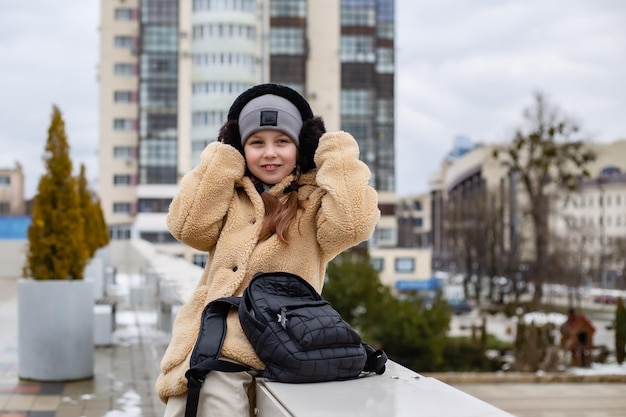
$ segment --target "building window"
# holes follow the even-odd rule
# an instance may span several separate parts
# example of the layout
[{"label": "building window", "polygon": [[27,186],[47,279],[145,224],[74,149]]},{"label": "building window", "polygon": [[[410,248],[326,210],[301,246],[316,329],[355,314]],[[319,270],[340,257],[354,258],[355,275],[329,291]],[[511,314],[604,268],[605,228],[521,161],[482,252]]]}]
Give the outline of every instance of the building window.
[{"label": "building window", "polygon": [[133,148],[129,146],[115,146],[113,150],[113,155],[114,159],[129,159],[133,157],[133,152],[132,150]]},{"label": "building window", "polygon": [[270,29],[270,53],[273,54],[298,55],[304,54],[304,28],[288,27],[276,27]]},{"label": "building window", "polygon": [[131,204],[127,202],[114,202],[113,205],[113,212],[117,214],[126,214],[130,213]]},{"label": "building window", "polygon": [[341,8],[341,26],[363,26],[374,27],[376,23],[375,9],[368,7],[347,7],[345,6]]},{"label": "building window", "polygon": [[384,268],[384,258],[371,258],[370,261],[370,263],[374,270],[375,270],[378,272],[382,272]]},{"label": "building window", "polygon": [[133,102],[133,93],[130,91],[115,91],[114,94],[114,102],[119,103],[129,103]]},{"label": "building window", "polygon": [[109,227],[109,235],[112,240],[130,240],[131,236],[131,225],[118,225]]},{"label": "building window", "polygon": [[132,119],[114,119],[113,122],[113,127],[115,131],[130,131],[134,130],[135,124],[134,120]]},{"label": "building window", "polygon": [[390,228],[376,228],[373,235],[373,241],[374,245],[383,246],[394,246],[397,242],[397,237],[394,229]]},{"label": "building window", "polygon": [[135,66],[134,64],[126,63],[115,63],[114,66],[114,74],[117,75],[124,76],[135,75]]},{"label": "building window", "polygon": [[9,186],[11,183],[10,178],[11,177],[2,175],[1,177],[0,175],[0,186]]},{"label": "building window", "polygon": [[133,44],[133,38],[130,36],[115,36],[114,41],[114,46],[117,48],[131,48]]},{"label": "building window", "polygon": [[178,30],[176,26],[153,26],[146,26],[142,36],[143,50],[147,52],[176,52],[178,45]]},{"label": "building window", "polygon": [[270,3],[270,17],[298,17],[302,18],[306,17],[306,0],[272,0]]},{"label": "building window", "polygon": [[340,102],[342,116],[370,116],[372,113],[372,109],[371,92],[364,90],[343,90],[342,88]]},{"label": "building window", "polygon": [[0,215],[9,215],[11,211],[11,207],[9,202],[0,202]]},{"label": "building window", "polygon": [[192,259],[193,264],[199,266],[203,268],[206,266],[208,258],[208,254],[194,254],[193,257],[193,261]]},{"label": "building window", "polygon": [[345,35],[341,37],[340,46],[341,62],[375,62],[376,58],[374,48],[374,42],[372,37],[360,35]]},{"label": "building window", "polygon": [[140,232],[140,238],[148,241],[152,243],[174,243],[178,241],[168,232],[164,231],[160,232]]},{"label": "building window", "polygon": [[113,182],[115,186],[127,186],[131,185],[131,176],[129,175],[114,175],[114,179]]},{"label": "building window", "polygon": [[232,11],[254,12],[256,9],[256,0],[193,0],[192,6],[194,11],[208,10],[215,11],[221,10]]},{"label": "building window", "polygon": [[378,48],[377,53],[376,70],[380,73],[394,73],[394,60],[393,49],[389,48]]},{"label": "building window", "polygon": [[410,273],[414,272],[415,268],[415,259],[413,258],[396,258],[395,261],[395,268],[396,272],[403,273]]},{"label": "building window", "polygon": [[177,87],[174,82],[164,81],[147,81],[140,84],[140,99],[142,108],[150,108],[177,107]]},{"label": "building window", "polygon": [[138,204],[138,211],[142,213],[167,213],[172,200],[170,197],[165,199],[139,199]]},{"label": "building window", "polygon": [[116,8],[115,11],[115,20],[122,21],[127,21],[134,20],[135,16],[134,10],[129,8]]}]

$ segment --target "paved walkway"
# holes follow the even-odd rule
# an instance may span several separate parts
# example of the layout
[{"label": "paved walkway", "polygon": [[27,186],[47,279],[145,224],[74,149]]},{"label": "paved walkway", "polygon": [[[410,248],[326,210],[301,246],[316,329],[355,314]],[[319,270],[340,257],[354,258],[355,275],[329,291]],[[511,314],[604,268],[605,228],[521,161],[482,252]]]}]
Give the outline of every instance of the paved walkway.
[{"label": "paved walkway", "polygon": [[163,415],[164,407],[154,393],[154,383],[158,370],[158,364],[166,344],[168,335],[157,332],[153,312],[130,308],[123,300],[118,307],[117,322],[113,347],[95,347],[94,379],[67,383],[41,383],[24,381],[18,378],[17,321],[17,279],[0,279],[0,417],[159,417]]},{"label": "paved walkway", "polygon": [[[163,415],[164,407],[154,393],[154,382],[158,372],[158,364],[170,335],[157,331],[154,308],[132,308],[123,296],[118,306],[117,321],[113,347],[95,347],[95,374],[93,379],[68,383],[38,383],[23,381],[18,378],[17,359],[17,279],[0,278],[0,417],[159,417]],[[602,383],[567,383],[503,382],[483,380],[450,380],[449,384],[515,415],[521,417],[626,417],[626,382]],[[416,406],[416,417],[420,408]]]}]

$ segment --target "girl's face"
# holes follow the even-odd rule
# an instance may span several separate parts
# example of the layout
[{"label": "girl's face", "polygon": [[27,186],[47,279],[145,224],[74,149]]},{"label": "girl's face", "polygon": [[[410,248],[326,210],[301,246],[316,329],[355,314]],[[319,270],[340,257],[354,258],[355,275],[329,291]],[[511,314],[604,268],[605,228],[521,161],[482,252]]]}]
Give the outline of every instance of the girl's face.
[{"label": "girl's face", "polygon": [[282,132],[274,130],[262,130],[254,133],[245,141],[244,150],[245,158],[247,167],[252,174],[262,182],[266,184],[273,185],[279,182],[287,176],[292,173],[296,165],[297,157],[297,147],[291,138]]}]

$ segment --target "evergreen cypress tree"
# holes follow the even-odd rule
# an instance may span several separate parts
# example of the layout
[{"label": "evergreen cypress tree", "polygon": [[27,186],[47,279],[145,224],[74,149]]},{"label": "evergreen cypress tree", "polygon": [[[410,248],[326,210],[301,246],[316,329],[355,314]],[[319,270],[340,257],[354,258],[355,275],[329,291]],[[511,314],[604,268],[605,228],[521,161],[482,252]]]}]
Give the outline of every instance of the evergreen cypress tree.
[{"label": "evergreen cypress tree", "polygon": [[81,164],[80,171],[77,181],[79,199],[81,211],[84,221],[84,239],[88,254],[88,259],[92,258],[98,249],[108,244],[109,240],[106,226],[101,208],[99,199],[95,199],[93,194],[88,187],[88,182],[86,178],[86,169],[84,164]]},{"label": "evergreen cypress tree", "polygon": [[616,352],[615,350],[616,358],[617,362],[621,365],[624,361],[626,356],[626,310],[623,299],[620,296],[617,301],[615,324],[615,344]]},{"label": "evergreen cypress tree", "polygon": [[53,106],[53,111],[43,158],[46,169],[39,182],[33,205],[31,225],[28,230],[28,246],[25,265],[23,270],[24,276],[40,280],[55,279],[82,279],[88,254],[84,239],[83,221],[76,181],[72,174],[72,163],[64,123],[61,112],[57,106]]}]

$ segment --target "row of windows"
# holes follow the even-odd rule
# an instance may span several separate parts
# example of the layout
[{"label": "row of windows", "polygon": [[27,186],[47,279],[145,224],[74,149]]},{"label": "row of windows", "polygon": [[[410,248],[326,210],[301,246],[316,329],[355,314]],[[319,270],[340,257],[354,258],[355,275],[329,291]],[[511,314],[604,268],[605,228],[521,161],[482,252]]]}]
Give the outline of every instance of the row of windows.
[{"label": "row of windows", "polygon": [[141,167],[139,171],[139,180],[141,184],[169,184],[173,185],[177,184],[177,166],[147,166],[145,167]]},{"label": "row of windows", "polygon": [[128,186],[135,185],[135,177],[128,174],[115,174],[113,180],[114,187],[115,186]]},{"label": "row of windows", "polygon": [[141,75],[143,78],[160,79],[171,79],[175,80],[177,78],[178,60],[177,55],[172,53],[150,53],[150,54],[141,54]]},{"label": "row of windows", "polygon": [[206,53],[194,54],[193,59],[193,64],[195,67],[214,66],[218,65],[225,66],[235,66],[250,67],[254,65],[255,61],[255,56],[250,54],[221,52],[219,53]]},{"label": "row of windows", "polygon": [[255,0],[193,0],[193,11],[218,11],[220,10],[225,11],[232,11],[255,12]]},{"label": "row of windows", "polygon": [[116,131],[133,131],[137,130],[137,122],[135,119],[115,118],[113,121],[113,129]]},{"label": "row of windows", "polygon": [[114,39],[114,47],[119,48],[132,48],[136,47],[136,41],[134,37],[128,36],[115,36]]},{"label": "row of windows", "polygon": [[[580,208],[589,207],[594,207],[594,203],[596,200],[599,207],[603,206],[605,201],[608,208],[613,205],[617,206],[621,206],[622,202],[621,194],[612,194],[606,193],[608,194],[596,196],[572,196],[571,202],[573,207],[582,207]],[[624,200],[626,202],[626,196]]]},{"label": "row of windows", "polygon": [[301,55],[305,53],[305,45],[304,28],[290,27],[275,27],[270,30],[270,54]]},{"label": "row of windows", "polygon": [[192,84],[192,95],[230,95],[239,94],[253,85],[251,83],[241,82],[222,82],[209,81],[205,82],[196,82]]},{"label": "row of windows", "polygon": [[200,126],[221,125],[226,119],[227,115],[227,111],[199,111],[197,112],[193,112],[192,117],[192,126]]},{"label": "row of windows", "polygon": [[342,35],[340,42],[340,46],[341,62],[369,62],[374,63],[376,60],[376,56],[374,44],[374,40],[371,36],[355,35]]},{"label": "row of windows", "polygon": [[371,27],[375,26],[376,22],[376,18],[375,11],[372,7],[342,7],[341,12],[341,22],[342,26],[366,26]]},{"label": "row of windows", "polygon": [[115,225],[109,227],[109,235],[112,240],[129,240],[131,237],[131,225]]},{"label": "row of windows", "polygon": [[170,135],[174,134],[177,127],[177,113],[172,111],[167,113],[165,112],[142,111],[141,114],[140,134],[142,138],[148,138],[161,137],[164,135]]},{"label": "row of windows", "polygon": [[114,102],[117,103],[133,103],[137,101],[137,94],[136,92],[128,91],[115,91],[114,94]]},{"label": "row of windows", "polygon": [[307,0],[272,0],[270,3],[270,17],[294,17],[305,18],[306,14]]},{"label": "row of windows", "polygon": [[143,167],[168,167],[176,166],[177,162],[177,142],[176,138],[170,138],[168,139],[162,139],[142,140],[140,143],[140,165]]},{"label": "row of windows", "polygon": [[342,90],[340,98],[340,111],[342,116],[371,116],[373,112],[372,92],[367,90]]},{"label": "row of windows", "polygon": [[140,232],[140,238],[148,241],[152,243],[174,243],[178,241],[168,232],[163,231],[161,232]]},{"label": "row of windows", "polygon": [[376,51],[377,60],[376,61],[376,71],[379,73],[394,73],[394,59],[393,50],[390,48],[378,48]]},{"label": "row of windows", "polygon": [[142,22],[157,23],[177,23],[178,13],[178,0],[153,0],[149,1],[141,1],[141,16]]},{"label": "row of windows", "polygon": [[11,184],[11,180],[10,176],[7,176],[4,175],[0,176],[0,186],[7,186]]},{"label": "row of windows", "polygon": [[135,147],[127,146],[114,146],[113,151],[113,158],[116,159],[130,159],[134,158],[136,154],[135,150],[136,148]]},{"label": "row of windows", "polygon": [[113,202],[113,212],[117,214],[134,214],[134,207],[136,207],[138,213],[167,213],[171,202],[171,198],[166,199],[139,199],[137,203],[125,202]]},{"label": "row of windows", "polygon": [[128,63],[114,63],[114,74],[120,76],[130,76],[135,75],[138,73],[136,64]]},{"label": "row of windows", "polygon": [[[412,273],[416,271],[416,265],[415,258],[409,257],[400,257],[394,259],[395,268],[395,272],[402,273]],[[379,258],[373,257],[369,260],[372,266],[377,272],[382,272],[384,269],[384,258]]]},{"label": "row of windows", "polygon": [[151,81],[147,82],[142,82],[140,88],[141,106],[145,108],[148,107],[170,107],[175,108],[177,105],[177,100],[178,96],[177,91],[177,86],[175,83],[167,82],[160,82]]},{"label": "row of windows", "polygon": [[156,26],[146,26],[143,31],[142,42],[143,40],[143,50],[149,52],[177,52],[178,42],[178,30],[177,26],[167,26],[160,25]]},{"label": "row of windows", "polygon": [[114,12],[114,14],[115,20],[120,21],[127,21],[136,20],[138,15],[138,11],[134,9],[126,8],[116,8]]},{"label": "row of windows", "polygon": [[[597,226],[604,226],[604,221],[606,218],[606,226],[619,226],[626,225],[626,222],[622,224],[622,216],[618,215],[614,217],[612,216],[598,216]],[[588,226],[592,227],[596,225],[593,217],[583,217],[579,218],[571,217],[569,220],[572,226],[579,226],[583,227]]]},{"label": "row of windows", "polygon": [[211,23],[213,24],[193,25],[193,39],[216,38],[239,39],[252,40],[256,40],[256,27],[250,25],[223,23]]}]

